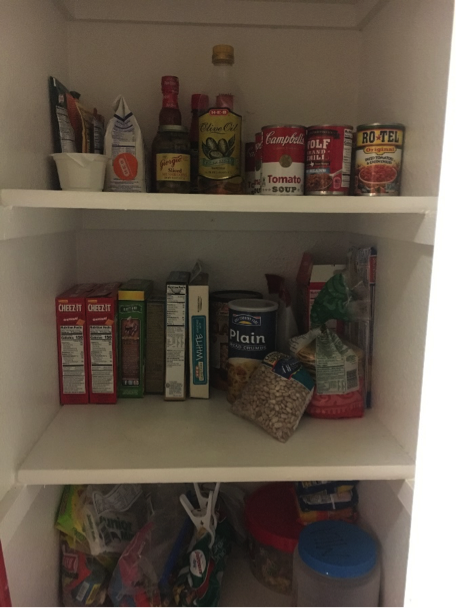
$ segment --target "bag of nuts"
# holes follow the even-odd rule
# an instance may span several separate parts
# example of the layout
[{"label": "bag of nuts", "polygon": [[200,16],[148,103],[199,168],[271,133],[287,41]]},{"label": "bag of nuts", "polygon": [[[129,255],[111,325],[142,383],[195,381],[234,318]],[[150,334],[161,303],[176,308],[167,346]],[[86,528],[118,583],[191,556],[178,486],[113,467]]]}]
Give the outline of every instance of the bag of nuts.
[{"label": "bag of nuts", "polygon": [[312,397],[315,382],[296,358],[277,352],[273,352],[266,356],[262,363],[255,371],[240,395],[231,407],[233,413],[258,425],[275,438],[282,442],[286,442],[296,429],[303,414]]}]

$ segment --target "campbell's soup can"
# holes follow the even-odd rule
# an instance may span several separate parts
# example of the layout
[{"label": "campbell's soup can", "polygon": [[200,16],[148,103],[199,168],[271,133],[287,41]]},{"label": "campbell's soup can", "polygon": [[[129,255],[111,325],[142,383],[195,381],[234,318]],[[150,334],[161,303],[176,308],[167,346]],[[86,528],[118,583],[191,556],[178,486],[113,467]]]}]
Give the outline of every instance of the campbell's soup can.
[{"label": "campbell's soup can", "polygon": [[246,194],[255,194],[255,142],[249,142],[245,144],[245,184]]},{"label": "campbell's soup can", "polygon": [[304,175],[306,148],[305,150],[306,127],[298,125],[278,125],[262,127],[263,136],[262,159],[262,179],[261,194],[272,195],[304,195]]},{"label": "campbell's soup can", "polygon": [[369,196],[396,196],[400,194],[400,190],[405,132],[404,124],[394,123],[387,124],[377,123],[357,126],[356,149],[354,173],[354,190],[356,195]]},{"label": "campbell's soup can", "polygon": [[335,125],[318,125],[307,128],[305,192],[310,195],[347,195],[350,187],[351,159],[353,136],[353,127],[348,125],[339,126]]},{"label": "campbell's soup can", "polygon": [[255,300],[264,298],[260,292],[244,290],[228,290],[226,291],[219,291],[211,293],[209,298],[210,354],[210,385],[218,389],[227,390],[227,379],[228,346],[229,340],[229,302],[236,299],[244,299]]},{"label": "campbell's soup can", "polygon": [[255,133],[255,194],[261,194],[262,169],[262,154],[263,132]]},{"label": "campbell's soup can", "polygon": [[229,301],[229,330],[228,361],[227,365],[228,381],[227,398],[229,402],[234,403],[255,370],[259,366],[266,355],[276,350],[277,311],[278,303],[268,300],[244,299]]}]

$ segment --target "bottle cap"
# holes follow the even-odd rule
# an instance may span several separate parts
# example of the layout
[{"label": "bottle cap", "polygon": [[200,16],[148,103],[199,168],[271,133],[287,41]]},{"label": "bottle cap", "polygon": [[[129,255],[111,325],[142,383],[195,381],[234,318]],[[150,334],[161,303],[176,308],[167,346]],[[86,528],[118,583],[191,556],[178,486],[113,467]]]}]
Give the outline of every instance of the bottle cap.
[{"label": "bottle cap", "polygon": [[216,107],[219,108],[229,108],[227,109],[233,110],[234,106],[234,99],[233,95],[229,94],[221,94],[216,96]]},{"label": "bottle cap", "polygon": [[230,64],[230,65],[234,64],[234,48],[230,45],[217,45],[213,47],[213,51],[212,60],[213,64],[217,64],[221,63]]},{"label": "bottle cap", "polygon": [[209,104],[209,99],[207,95],[203,94],[193,94],[191,98],[191,109],[194,110],[204,110],[208,108]]},{"label": "bottle cap", "polygon": [[162,93],[166,93],[164,92],[179,94],[179,81],[178,77],[172,76],[167,75],[162,77],[161,81],[161,85]]}]

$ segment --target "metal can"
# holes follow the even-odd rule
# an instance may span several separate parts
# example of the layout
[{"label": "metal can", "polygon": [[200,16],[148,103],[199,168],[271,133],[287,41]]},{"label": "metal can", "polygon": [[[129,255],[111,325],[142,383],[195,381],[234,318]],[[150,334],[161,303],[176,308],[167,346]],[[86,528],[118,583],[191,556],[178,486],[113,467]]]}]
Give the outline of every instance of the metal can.
[{"label": "metal can", "polygon": [[262,154],[263,132],[255,133],[255,194],[261,194],[262,168]]},{"label": "metal can", "polygon": [[396,196],[400,194],[400,189],[405,131],[404,125],[399,123],[384,124],[380,123],[372,123],[358,126],[356,138],[356,157],[354,171],[355,194],[365,196]]},{"label": "metal can", "polygon": [[305,191],[307,195],[347,195],[349,190],[352,146],[353,138],[353,127],[348,125],[319,125],[308,127],[307,132],[306,176]]},{"label": "metal can", "polygon": [[229,302],[229,340],[227,369],[228,377],[228,383],[227,398],[229,402],[234,403],[255,370],[259,366],[266,355],[276,350],[277,309],[279,304],[270,300],[241,299]]},{"label": "metal can", "polygon": [[306,130],[304,126],[296,125],[274,125],[262,127],[263,137],[262,160],[262,179],[261,194],[272,195],[304,195],[305,146]]},{"label": "metal can", "polygon": [[245,144],[245,186],[246,194],[255,194],[255,142],[249,142]]},{"label": "metal can", "polygon": [[220,291],[210,294],[209,308],[210,320],[210,382],[211,386],[227,391],[227,369],[228,353],[229,331],[229,312],[228,303],[233,300],[238,299],[262,299],[263,295],[259,292],[239,290],[233,291]]}]

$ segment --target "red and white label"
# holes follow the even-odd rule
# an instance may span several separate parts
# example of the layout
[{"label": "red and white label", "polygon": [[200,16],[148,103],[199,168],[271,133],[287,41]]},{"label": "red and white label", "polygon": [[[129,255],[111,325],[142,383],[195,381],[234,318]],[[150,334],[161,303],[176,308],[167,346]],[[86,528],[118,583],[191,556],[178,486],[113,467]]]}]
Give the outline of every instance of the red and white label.
[{"label": "red and white label", "polygon": [[282,127],[263,127],[261,193],[269,195],[301,195],[304,193],[305,141],[306,131],[304,127],[284,126]]},{"label": "red and white label", "polygon": [[312,126],[307,131],[306,180],[306,194],[328,193],[333,194],[347,194],[349,190],[353,134],[353,128],[349,126],[331,126]]}]

